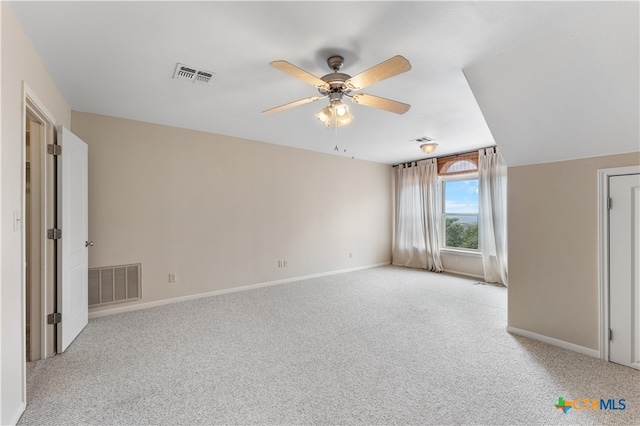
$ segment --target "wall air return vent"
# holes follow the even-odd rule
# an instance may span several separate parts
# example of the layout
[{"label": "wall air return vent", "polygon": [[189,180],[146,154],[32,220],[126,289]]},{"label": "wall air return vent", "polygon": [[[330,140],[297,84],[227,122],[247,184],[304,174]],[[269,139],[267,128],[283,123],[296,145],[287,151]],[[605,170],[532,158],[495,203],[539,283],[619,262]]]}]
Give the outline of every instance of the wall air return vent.
[{"label": "wall air return vent", "polygon": [[99,306],[141,299],[142,295],[142,264],[137,264],[92,268],[89,269],[88,284],[88,301],[89,307]]},{"label": "wall air return vent", "polygon": [[215,73],[178,63],[174,75],[174,79],[189,81],[195,84],[201,85],[206,87],[210,87],[212,82],[216,75]]}]

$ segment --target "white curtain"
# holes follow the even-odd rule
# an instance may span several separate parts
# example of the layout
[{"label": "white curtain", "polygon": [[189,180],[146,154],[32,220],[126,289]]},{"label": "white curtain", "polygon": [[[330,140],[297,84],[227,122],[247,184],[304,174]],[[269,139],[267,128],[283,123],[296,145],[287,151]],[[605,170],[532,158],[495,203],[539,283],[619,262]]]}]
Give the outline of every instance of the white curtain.
[{"label": "white curtain", "polygon": [[395,169],[396,193],[396,210],[395,235],[393,249],[393,265],[425,269],[440,273],[443,269],[439,251],[439,229],[438,222],[439,214],[437,190],[437,159],[431,159],[418,162],[410,166],[400,165]]},{"label": "white curtain", "polygon": [[479,247],[482,253],[485,281],[508,285],[507,223],[507,170],[506,165],[500,153],[494,148],[479,150],[478,172],[479,176]]}]

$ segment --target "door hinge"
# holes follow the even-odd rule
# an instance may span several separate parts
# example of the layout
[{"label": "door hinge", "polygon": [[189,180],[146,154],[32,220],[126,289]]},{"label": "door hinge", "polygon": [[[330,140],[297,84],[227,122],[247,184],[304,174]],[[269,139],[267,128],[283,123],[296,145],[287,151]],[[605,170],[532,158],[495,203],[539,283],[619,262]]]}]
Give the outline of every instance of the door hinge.
[{"label": "door hinge", "polygon": [[62,317],[61,318],[61,313],[54,313],[47,315],[47,324],[56,324],[61,323]]},{"label": "door hinge", "polygon": [[612,335],[613,337],[612,331],[610,328],[608,331],[608,335],[609,341],[612,341]]},{"label": "door hinge", "polygon": [[611,210],[612,206],[612,199],[610,196],[607,200],[607,209],[610,210]]},{"label": "door hinge", "polygon": [[54,229],[48,229],[47,232],[47,238],[52,240],[61,239],[62,237],[62,230],[57,228],[52,228]]},{"label": "door hinge", "polygon": [[48,144],[47,147],[47,153],[55,156],[63,154],[62,153],[62,147],[61,145],[53,144]]}]

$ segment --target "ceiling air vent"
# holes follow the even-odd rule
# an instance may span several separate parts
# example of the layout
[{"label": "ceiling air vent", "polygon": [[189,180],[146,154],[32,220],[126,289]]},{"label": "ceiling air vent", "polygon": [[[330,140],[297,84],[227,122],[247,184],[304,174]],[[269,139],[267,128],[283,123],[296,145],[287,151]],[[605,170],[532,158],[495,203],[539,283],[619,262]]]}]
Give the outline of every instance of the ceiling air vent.
[{"label": "ceiling air vent", "polygon": [[410,142],[420,142],[418,143],[426,142],[428,143],[434,141],[434,139],[429,137],[428,137],[425,136],[410,140]]},{"label": "ceiling air vent", "polygon": [[190,82],[208,87],[210,87],[212,80],[215,78],[216,74],[212,72],[199,69],[182,64],[178,63],[174,75],[174,79],[185,80],[192,81]]}]

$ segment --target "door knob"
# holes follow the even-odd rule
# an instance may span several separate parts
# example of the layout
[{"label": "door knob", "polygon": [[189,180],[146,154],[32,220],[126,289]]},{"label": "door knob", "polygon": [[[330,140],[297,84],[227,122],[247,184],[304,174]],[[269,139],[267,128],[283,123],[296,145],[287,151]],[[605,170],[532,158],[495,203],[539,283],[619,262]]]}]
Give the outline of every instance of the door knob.
[{"label": "door knob", "polygon": [[89,247],[92,246],[90,247],[94,246],[94,242],[92,241],[85,241],[85,247]]}]

